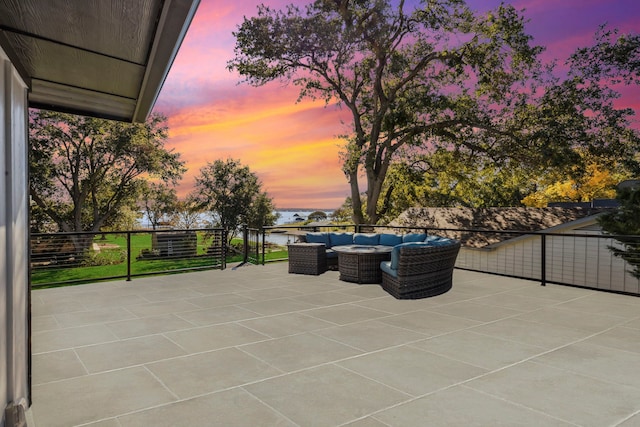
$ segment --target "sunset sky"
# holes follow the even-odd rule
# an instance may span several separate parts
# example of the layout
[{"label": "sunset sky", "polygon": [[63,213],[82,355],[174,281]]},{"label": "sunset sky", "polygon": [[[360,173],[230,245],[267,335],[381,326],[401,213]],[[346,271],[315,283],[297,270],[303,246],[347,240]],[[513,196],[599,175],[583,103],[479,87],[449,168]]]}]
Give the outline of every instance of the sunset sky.
[{"label": "sunset sky", "polygon": [[[298,89],[274,83],[258,88],[244,84],[238,85],[239,76],[226,70],[226,62],[232,58],[235,41],[232,34],[244,17],[256,16],[258,3],[281,9],[292,0],[255,1],[201,0],[200,5],[158,99],[155,110],[167,115],[170,132],[168,147],[180,153],[188,169],[178,189],[180,197],[186,195],[193,187],[199,168],[218,159],[236,158],[258,175],[266,191],[272,197],[277,208],[311,208],[334,209],[340,206],[349,194],[349,186],[341,170],[339,155],[341,142],[336,136],[348,132],[349,115],[334,106],[325,106],[323,102],[306,100],[296,104]],[[640,0],[515,0],[507,2],[519,10],[525,9],[524,16],[530,20],[526,30],[534,37],[533,44],[547,46],[544,59],[557,58],[561,64],[576,48],[591,45],[598,26],[605,23],[626,33],[640,31]],[[626,91],[621,103],[640,112],[640,89]],[[483,12],[498,6],[501,0],[468,0],[468,4],[477,11]],[[294,1],[301,6],[309,1]]]}]

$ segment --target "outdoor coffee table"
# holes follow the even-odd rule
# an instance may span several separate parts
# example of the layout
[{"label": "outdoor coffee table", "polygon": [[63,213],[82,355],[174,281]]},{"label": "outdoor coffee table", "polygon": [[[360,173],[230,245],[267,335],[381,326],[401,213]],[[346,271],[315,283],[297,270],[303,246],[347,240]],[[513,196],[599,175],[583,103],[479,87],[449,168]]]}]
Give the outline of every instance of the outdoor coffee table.
[{"label": "outdoor coffee table", "polygon": [[340,275],[340,280],[358,283],[381,283],[382,275],[380,267],[380,262],[389,260],[392,247],[378,245],[374,246],[370,245],[346,245],[331,248],[338,253],[338,268]]}]

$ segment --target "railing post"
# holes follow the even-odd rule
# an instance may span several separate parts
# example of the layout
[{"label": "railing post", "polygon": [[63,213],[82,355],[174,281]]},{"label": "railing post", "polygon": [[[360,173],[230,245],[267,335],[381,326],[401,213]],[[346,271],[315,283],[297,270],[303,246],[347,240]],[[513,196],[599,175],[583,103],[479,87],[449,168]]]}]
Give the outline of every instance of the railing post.
[{"label": "railing post", "polygon": [[546,236],[543,232],[541,235],[541,286],[546,286]]},{"label": "railing post", "polygon": [[131,281],[131,232],[127,230],[127,281]]},{"label": "railing post", "polygon": [[[266,233],[264,227],[260,230],[262,231],[261,236],[262,237],[261,248],[262,261],[261,264],[265,266],[266,250]],[[260,235],[258,235],[258,240],[260,237]],[[259,259],[258,257],[258,262],[260,262]]]},{"label": "railing post", "polygon": [[243,263],[244,263],[248,262],[249,254],[249,242],[248,227],[245,223],[243,226]]},{"label": "railing post", "polygon": [[222,255],[221,264],[221,270],[224,270],[226,267],[227,245],[227,233],[226,229],[222,229],[221,232],[222,237],[221,242],[221,257]]}]

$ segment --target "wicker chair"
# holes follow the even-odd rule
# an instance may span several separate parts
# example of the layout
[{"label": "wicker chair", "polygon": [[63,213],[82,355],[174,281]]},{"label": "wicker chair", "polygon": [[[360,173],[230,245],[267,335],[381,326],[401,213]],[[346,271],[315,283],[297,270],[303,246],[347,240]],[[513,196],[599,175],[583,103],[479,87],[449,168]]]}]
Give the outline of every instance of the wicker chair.
[{"label": "wicker chair", "polygon": [[324,273],[327,269],[327,261],[325,245],[316,243],[295,243],[288,245],[289,263],[289,273],[305,274],[310,275],[318,275]]},{"label": "wicker chair", "polygon": [[411,246],[400,248],[397,269],[397,278],[382,270],[382,287],[393,296],[398,299],[418,299],[438,295],[446,292],[451,289],[453,270],[457,256],[461,246],[457,240],[450,244],[441,246]]}]

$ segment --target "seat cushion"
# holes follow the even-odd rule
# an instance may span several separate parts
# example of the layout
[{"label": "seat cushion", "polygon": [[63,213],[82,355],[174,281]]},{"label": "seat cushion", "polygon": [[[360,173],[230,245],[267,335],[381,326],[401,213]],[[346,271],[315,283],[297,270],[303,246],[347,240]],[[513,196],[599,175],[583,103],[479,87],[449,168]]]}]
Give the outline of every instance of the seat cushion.
[{"label": "seat cushion", "polygon": [[382,261],[380,265],[381,270],[392,276],[397,278],[397,270],[391,268],[391,261]]},{"label": "seat cushion", "polygon": [[379,238],[379,243],[380,245],[389,246],[394,246],[398,244],[402,243],[402,236],[393,234],[381,234]]},{"label": "seat cushion", "polygon": [[378,245],[379,243],[379,239],[380,235],[378,234],[373,234],[355,233],[353,239],[353,243],[359,245]]}]

